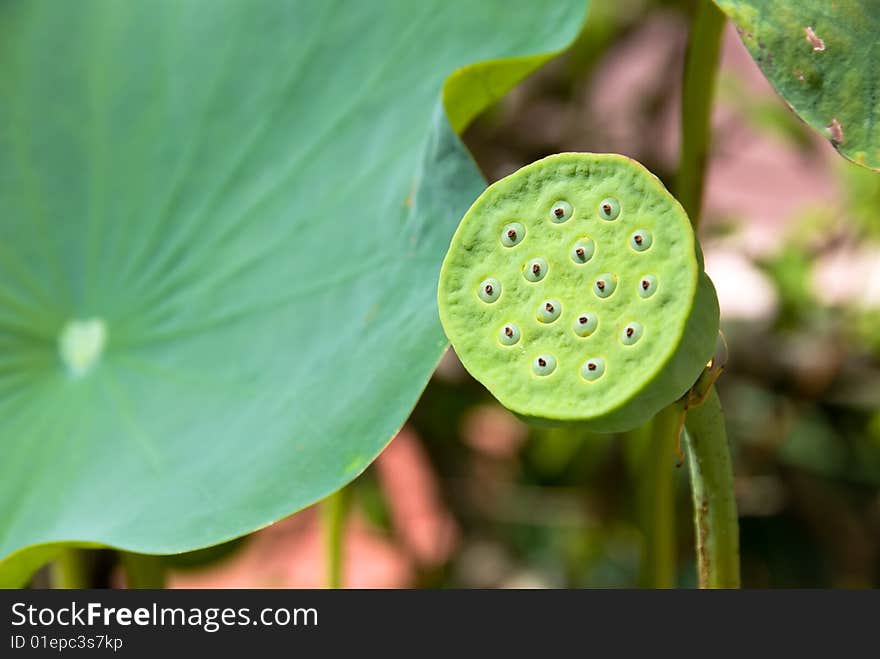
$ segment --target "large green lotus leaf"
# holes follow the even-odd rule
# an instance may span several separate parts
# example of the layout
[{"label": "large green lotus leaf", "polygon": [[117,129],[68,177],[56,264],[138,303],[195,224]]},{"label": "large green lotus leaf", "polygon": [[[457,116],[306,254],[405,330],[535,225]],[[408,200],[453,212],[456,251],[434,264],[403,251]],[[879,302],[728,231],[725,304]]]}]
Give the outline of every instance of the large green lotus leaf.
[{"label": "large green lotus leaf", "polygon": [[[537,3],[530,0],[443,0],[350,2],[274,0],[6,1],[0,2],[0,425],[0,557],[44,542],[95,542],[145,553],[172,553],[214,544],[270,523],[323,497],[359,474],[388,442],[407,416],[446,345],[437,317],[435,291],[439,265],[458,220],[484,183],[451,128],[440,101],[446,77],[471,62],[516,57],[465,69],[442,96],[448,108],[469,101],[455,114],[458,127],[573,38],[583,20],[584,0]],[[7,562],[13,572],[35,562],[20,551]]]},{"label": "large green lotus leaf", "polygon": [[880,4],[877,0],[800,0],[796,2],[781,2],[777,0],[715,0],[717,4],[735,24],[745,45],[774,87],[801,118],[825,135],[843,156],[859,164],[876,170],[880,169]]}]

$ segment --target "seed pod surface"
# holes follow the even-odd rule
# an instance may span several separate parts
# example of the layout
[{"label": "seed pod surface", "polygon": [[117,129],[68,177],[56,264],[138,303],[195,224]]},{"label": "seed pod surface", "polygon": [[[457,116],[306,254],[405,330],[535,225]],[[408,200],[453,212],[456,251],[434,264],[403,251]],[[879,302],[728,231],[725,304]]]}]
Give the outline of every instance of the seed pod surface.
[{"label": "seed pod surface", "polygon": [[[702,257],[686,213],[659,181],[639,163],[617,154],[563,153],[532,163],[489,187],[468,210],[454,236],[441,271],[438,295],[441,322],[464,367],[509,409],[533,420],[578,421],[597,431],[616,431],[636,427],[687,392],[713,353],[718,327],[718,307],[713,287],[703,271]],[[499,343],[498,328],[512,322],[519,331],[514,345]],[[514,220],[522,226],[515,245],[498,241]],[[485,281],[498,282],[504,293],[490,304],[486,300]],[[589,245],[589,258],[578,258],[572,246]]]}]

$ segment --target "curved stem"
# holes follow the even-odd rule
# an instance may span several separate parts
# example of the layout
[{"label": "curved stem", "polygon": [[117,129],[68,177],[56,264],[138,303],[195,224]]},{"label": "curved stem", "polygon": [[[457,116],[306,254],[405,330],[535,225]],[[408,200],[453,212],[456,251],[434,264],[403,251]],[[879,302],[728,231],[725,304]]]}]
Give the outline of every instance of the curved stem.
[{"label": "curved stem", "polygon": [[325,559],[327,588],[337,589],[343,587],[344,541],[345,522],[347,517],[348,505],[348,497],[347,488],[343,487],[332,494],[323,501],[321,507],[324,530]]},{"label": "curved stem", "polygon": [[640,585],[651,588],[673,588],[676,584],[677,562],[675,507],[675,436],[679,415],[679,407],[673,404],[659,412],[648,425],[646,441],[638,470],[640,477],[640,497],[639,501],[641,524],[645,538],[640,579]]},{"label": "curved stem", "polygon": [[128,589],[160,589],[166,586],[164,565],[160,556],[124,552],[120,552],[121,559],[126,575],[126,581]]},{"label": "curved stem", "polygon": [[689,410],[685,425],[694,508],[695,529],[697,544],[699,584],[701,588],[738,588],[740,583],[738,528],[732,469],[723,415],[716,389],[712,387],[702,405]]},{"label": "curved stem", "polygon": [[686,53],[682,94],[681,121],[681,151],[676,183],[676,195],[688,214],[695,229],[699,226],[704,184],[705,167],[710,145],[710,123],[722,30],[725,19],[724,14],[709,0],[698,0],[691,28],[690,39]]},{"label": "curved stem", "polygon": [[78,589],[89,588],[91,584],[88,556],[86,550],[74,548],[65,548],[60,552],[52,565],[51,572],[51,583],[53,588],[62,589]]}]

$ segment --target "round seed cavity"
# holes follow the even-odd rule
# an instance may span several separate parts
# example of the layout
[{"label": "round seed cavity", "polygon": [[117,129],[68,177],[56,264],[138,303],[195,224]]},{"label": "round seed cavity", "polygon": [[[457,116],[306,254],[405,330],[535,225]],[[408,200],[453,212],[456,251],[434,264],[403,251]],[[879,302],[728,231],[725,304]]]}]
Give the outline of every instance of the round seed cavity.
[{"label": "round seed cavity", "polygon": [[612,197],[608,197],[600,201],[598,208],[599,214],[602,219],[610,221],[614,220],[619,216],[620,210],[620,205],[617,199]]},{"label": "round seed cavity", "polygon": [[570,254],[572,260],[577,264],[583,264],[589,261],[593,256],[595,252],[595,243],[591,238],[585,237],[577,240],[572,247]]},{"label": "round seed cavity", "polygon": [[546,376],[551,374],[556,368],[556,360],[554,356],[549,354],[540,354],[532,361],[532,369],[535,374],[541,376]]},{"label": "round seed cavity", "polygon": [[500,297],[502,288],[501,283],[497,278],[490,277],[480,282],[478,290],[478,295],[483,302],[488,303],[493,303]]},{"label": "round seed cavity", "polygon": [[548,269],[547,261],[542,258],[535,258],[528,261],[523,268],[523,275],[529,282],[537,282],[542,280],[546,276]]},{"label": "round seed cavity", "polygon": [[582,378],[587,381],[594,381],[600,378],[605,373],[605,363],[603,359],[597,357],[586,360],[580,370]]},{"label": "round seed cavity", "polygon": [[596,330],[598,323],[598,318],[594,313],[588,312],[583,312],[575,318],[573,325],[574,332],[577,336],[584,337],[590,336]]},{"label": "round seed cavity", "polygon": [[624,328],[621,333],[621,342],[625,345],[633,345],[640,339],[643,333],[643,327],[639,322],[631,321]]},{"label": "round seed cavity", "polygon": [[501,242],[504,247],[512,247],[522,242],[525,235],[525,228],[520,222],[513,222],[506,225],[503,229],[501,235]]},{"label": "round seed cavity", "polygon": [[656,292],[658,284],[656,276],[648,274],[643,276],[639,281],[637,292],[643,298],[649,298]]},{"label": "round seed cavity", "polygon": [[573,210],[570,204],[566,201],[562,200],[558,200],[551,207],[549,215],[552,222],[557,223],[561,223],[565,222],[571,218],[573,213]]},{"label": "round seed cavity", "polygon": [[518,326],[513,323],[507,323],[499,330],[498,339],[501,344],[508,346],[514,345],[519,342],[521,336],[521,332]]},{"label": "round seed cavity", "polygon": [[652,245],[652,237],[650,232],[644,229],[639,229],[632,234],[630,238],[630,245],[635,251],[642,252],[647,250]]},{"label": "round seed cavity", "polygon": [[548,299],[541,303],[537,311],[537,319],[543,323],[551,323],[558,319],[562,310],[561,302],[555,299]]},{"label": "round seed cavity", "polygon": [[593,291],[599,298],[607,298],[613,293],[616,288],[617,282],[617,277],[611,273],[604,273],[596,279],[593,285]]}]

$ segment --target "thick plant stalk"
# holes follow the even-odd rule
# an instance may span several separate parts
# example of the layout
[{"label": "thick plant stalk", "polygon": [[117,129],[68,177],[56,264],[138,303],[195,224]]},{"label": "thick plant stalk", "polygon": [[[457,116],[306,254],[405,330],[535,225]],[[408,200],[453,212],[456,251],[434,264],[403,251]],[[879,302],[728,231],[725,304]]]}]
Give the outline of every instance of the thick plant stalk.
[{"label": "thick plant stalk", "polygon": [[[721,405],[715,389],[711,386],[703,404],[689,410],[686,423],[691,483],[694,507],[699,583],[701,588],[736,588],[740,585],[737,517],[733,486],[733,476]],[[681,124],[682,140],[679,167],[676,180],[676,195],[688,214],[696,233],[700,223],[706,165],[711,139],[711,114],[722,34],[725,16],[710,0],[697,0],[685,62],[682,93]]]},{"label": "thick plant stalk", "polygon": [[131,589],[160,589],[166,587],[165,570],[160,556],[141,554],[126,552],[121,552],[122,563],[125,570],[127,587]]},{"label": "thick plant stalk", "polygon": [[641,478],[639,503],[641,522],[645,540],[640,579],[640,586],[651,588],[673,588],[676,584],[677,560],[675,509],[675,438],[680,408],[676,405],[671,405],[657,414],[647,427],[646,445],[641,453],[639,472]]},{"label": "thick plant stalk", "polygon": [[681,118],[682,141],[679,167],[676,180],[676,196],[688,214],[696,232],[699,225],[704,185],[705,166],[710,144],[710,123],[722,30],[725,19],[724,14],[709,0],[698,0],[690,35],[685,62],[682,97]]},{"label": "thick plant stalk", "polygon": [[325,562],[327,587],[333,589],[343,588],[344,554],[344,535],[348,509],[348,497],[347,488],[343,487],[332,494],[323,501],[321,510],[324,530]]},{"label": "thick plant stalk", "polygon": [[702,405],[689,410],[686,420],[686,436],[693,501],[698,564],[699,584],[701,588],[739,588],[740,576],[737,514],[734,493],[733,475],[722,409],[716,390],[712,387]]}]

